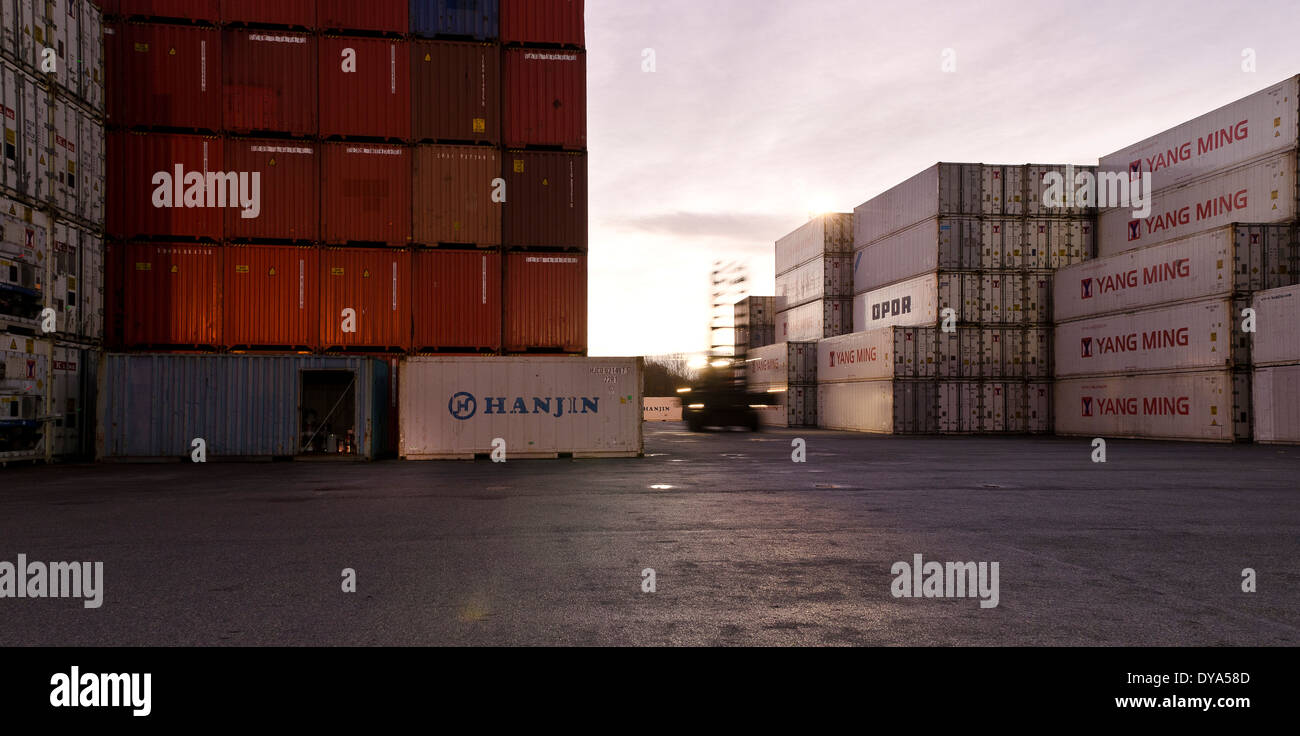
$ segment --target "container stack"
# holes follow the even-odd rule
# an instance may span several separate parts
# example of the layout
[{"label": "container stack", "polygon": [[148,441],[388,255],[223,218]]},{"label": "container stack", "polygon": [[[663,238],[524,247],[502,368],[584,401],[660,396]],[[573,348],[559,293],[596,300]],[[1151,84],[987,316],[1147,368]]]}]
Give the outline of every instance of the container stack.
[{"label": "container stack", "polygon": [[750,350],[776,343],[776,296],[751,296],[734,303],[734,347],[733,354],[738,362],[743,362]]},{"label": "container stack", "polygon": [[781,342],[750,350],[745,362],[747,386],[751,392],[767,394],[769,398],[759,410],[761,423],[765,426],[790,427],[816,427],[818,415],[817,344],[814,340],[794,342]]},{"label": "container stack", "polygon": [[1252,337],[1254,371],[1252,375],[1254,440],[1261,443],[1300,444],[1300,318],[1300,285],[1257,292],[1252,302],[1255,312],[1256,330]]},{"label": "container stack", "polygon": [[[1297,192],[1297,150],[1300,139],[1300,77],[1295,77],[1100,159],[1101,172],[1125,178],[1150,177],[1150,214],[1135,218],[1135,206],[1108,207],[1100,212],[1099,260],[1058,273],[1054,319],[1057,324],[1056,427],[1057,434],[1213,441],[1280,440],[1300,406],[1282,390],[1276,378],[1287,373],[1286,330],[1294,330],[1294,301],[1278,300],[1293,307],[1289,316],[1256,317],[1254,333],[1246,331],[1248,306],[1265,291],[1300,284],[1300,236],[1295,225],[1300,198]],[[1252,390],[1252,375],[1263,379]]]},{"label": "container stack", "polygon": [[1060,165],[994,165],[941,163],[854,209],[853,334],[824,341],[819,350],[820,420],[825,427],[889,433],[953,433],[1050,432],[1051,288],[1054,269],[1093,257],[1095,212],[1087,203],[1053,203],[1042,195],[1054,175],[1064,181],[1095,169]]},{"label": "container stack", "polygon": [[817,217],[776,242],[776,339],[781,342],[815,340],[851,332],[853,328],[851,311],[853,291],[852,252],[852,231],[853,215],[849,213],[829,213]]},{"label": "container stack", "polygon": [[99,6],[85,0],[9,0],[0,11],[0,91],[6,154],[0,167],[0,342],[0,462],[82,455],[91,447],[95,358],[103,337],[104,119],[104,73]]}]

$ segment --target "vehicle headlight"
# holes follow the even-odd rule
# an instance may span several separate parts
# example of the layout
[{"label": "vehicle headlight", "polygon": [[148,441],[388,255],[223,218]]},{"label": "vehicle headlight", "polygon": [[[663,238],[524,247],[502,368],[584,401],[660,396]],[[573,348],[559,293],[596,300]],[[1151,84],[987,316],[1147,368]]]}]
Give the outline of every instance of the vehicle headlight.
[{"label": "vehicle headlight", "polygon": [[700,403],[698,404],[692,404],[688,405],[688,409],[705,409],[705,404]]}]

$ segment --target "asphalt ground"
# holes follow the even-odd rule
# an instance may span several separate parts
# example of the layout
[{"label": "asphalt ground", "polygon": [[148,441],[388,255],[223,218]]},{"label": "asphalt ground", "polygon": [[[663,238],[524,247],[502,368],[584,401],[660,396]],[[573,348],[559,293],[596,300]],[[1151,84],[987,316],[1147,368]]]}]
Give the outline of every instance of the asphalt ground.
[{"label": "asphalt ground", "polygon": [[[1300,640],[1300,447],[1111,441],[1106,464],[1092,463],[1090,440],[1043,437],[886,437],[814,430],[691,434],[679,424],[646,425],[646,457],[638,459],[439,462],[87,465],[9,467],[0,471],[0,561],[103,561],[103,606],[88,610],[80,600],[0,598],[0,645],[1296,645]],[[999,563],[998,606],[981,608],[980,598],[895,598],[893,566],[917,554],[926,561]],[[805,440],[808,462],[793,463],[791,442]],[[356,593],[342,591],[343,569],[355,570]],[[1256,592],[1242,591],[1244,568],[1255,570]],[[643,591],[645,569],[654,569],[654,592]]]}]

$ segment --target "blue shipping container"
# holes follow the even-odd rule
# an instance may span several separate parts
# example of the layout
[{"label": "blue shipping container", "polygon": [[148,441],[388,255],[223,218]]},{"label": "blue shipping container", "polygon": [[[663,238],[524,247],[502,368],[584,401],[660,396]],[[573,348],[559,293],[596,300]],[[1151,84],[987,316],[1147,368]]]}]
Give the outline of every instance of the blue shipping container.
[{"label": "blue shipping container", "polygon": [[207,461],[335,455],[368,461],[388,451],[389,367],[384,361],[364,357],[304,356],[127,354],[105,354],[99,372],[96,453],[98,459],[125,459],[192,458],[194,438],[205,440]]},{"label": "blue shipping container", "polygon": [[422,37],[470,37],[480,40],[495,40],[499,34],[499,0],[410,0],[410,21],[412,34]]}]

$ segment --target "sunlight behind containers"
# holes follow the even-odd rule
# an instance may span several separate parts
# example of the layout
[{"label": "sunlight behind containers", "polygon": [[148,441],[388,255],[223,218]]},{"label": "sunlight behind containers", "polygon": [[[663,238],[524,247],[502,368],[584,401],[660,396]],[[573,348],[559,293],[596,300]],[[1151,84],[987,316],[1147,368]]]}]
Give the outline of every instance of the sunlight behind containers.
[{"label": "sunlight behind containers", "polygon": [[639,358],[527,357],[456,358],[412,357],[401,361],[401,427],[400,456],[406,459],[467,459],[503,450],[507,462],[520,458],[587,457],[637,457],[643,453],[643,361]]},{"label": "sunlight behind containers", "polygon": [[332,457],[369,461],[384,451],[389,441],[384,435],[389,397],[388,365],[381,361],[359,357],[106,354],[100,376],[96,454],[100,460],[149,460],[168,459],[191,462],[195,438],[205,441],[207,462],[303,457]]}]

